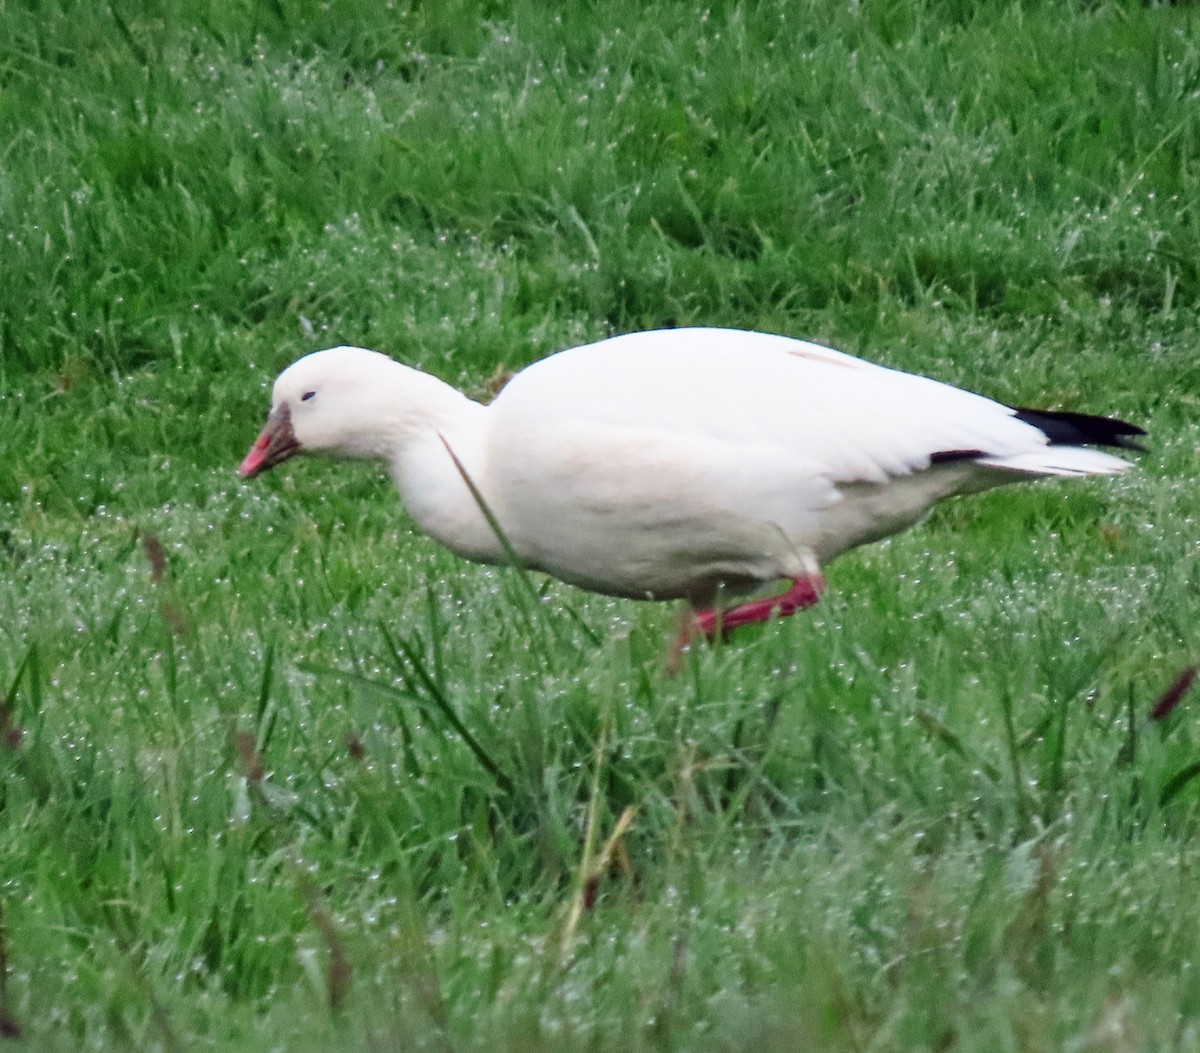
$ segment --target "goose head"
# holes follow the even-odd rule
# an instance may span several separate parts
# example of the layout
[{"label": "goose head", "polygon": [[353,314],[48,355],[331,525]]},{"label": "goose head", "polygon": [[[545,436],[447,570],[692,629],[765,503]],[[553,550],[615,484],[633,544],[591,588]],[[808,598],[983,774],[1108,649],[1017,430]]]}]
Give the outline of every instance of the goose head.
[{"label": "goose head", "polygon": [[308,354],[284,370],[275,381],[271,409],[264,428],[239,467],[239,474],[250,479],[295,455],[308,453],[392,461],[417,437],[455,431],[483,408],[437,378],[377,352],[354,346],[341,346]]},{"label": "goose head", "polygon": [[363,348],[344,346],[315,352],[296,361],[278,376],[273,387],[272,405],[264,427],[239,468],[239,474],[250,479],[300,453],[320,453],[347,456],[372,456],[378,454],[378,424],[389,415],[379,413],[380,384],[398,364],[385,356]]}]

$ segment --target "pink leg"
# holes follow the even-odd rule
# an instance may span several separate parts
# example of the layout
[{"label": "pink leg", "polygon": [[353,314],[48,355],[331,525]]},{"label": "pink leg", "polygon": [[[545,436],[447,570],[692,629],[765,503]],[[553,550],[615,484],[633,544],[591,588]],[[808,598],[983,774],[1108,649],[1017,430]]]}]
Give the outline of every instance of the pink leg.
[{"label": "pink leg", "polygon": [[794,579],[790,588],[781,595],[738,605],[724,611],[714,610],[696,611],[694,625],[708,640],[723,635],[741,626],[769,620],[774,617],[783,618],[817,603],[825,587],[823,576],[818,574]]}]

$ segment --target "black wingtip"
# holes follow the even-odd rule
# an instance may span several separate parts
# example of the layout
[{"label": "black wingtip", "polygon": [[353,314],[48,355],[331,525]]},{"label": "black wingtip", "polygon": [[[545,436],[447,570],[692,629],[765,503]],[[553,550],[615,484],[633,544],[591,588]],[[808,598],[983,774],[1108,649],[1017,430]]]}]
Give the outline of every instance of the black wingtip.
[{"label": "black wingtip", "polygon": [[950,450],[936,451],[929,456],[931,465],[954,463],[982,458],[987,456],[985,451],[978,449],[961,449],[957,450]]},{"label": "black wingtip", "polygon": [[1136,437],[1145,435],[1146,431],[1137,425],[1115,418],[1070,412],[1014,408],[1014,414],[1018,419],[1039,429],[1045,434],[1052,445],[1095,445],[1116,447],[1141,451],[1146,448],[1136,441]]}]

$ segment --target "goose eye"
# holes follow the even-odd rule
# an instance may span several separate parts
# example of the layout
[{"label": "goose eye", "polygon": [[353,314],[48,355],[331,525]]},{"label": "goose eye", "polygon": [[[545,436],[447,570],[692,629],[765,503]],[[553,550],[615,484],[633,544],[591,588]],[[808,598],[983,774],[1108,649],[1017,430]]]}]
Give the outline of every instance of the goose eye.
[{"label": "goose eye", "polygon": [[307,401],[311,399],[315,396],[316,392],[314,391],[308,391],[301,396],[301,401]]}]

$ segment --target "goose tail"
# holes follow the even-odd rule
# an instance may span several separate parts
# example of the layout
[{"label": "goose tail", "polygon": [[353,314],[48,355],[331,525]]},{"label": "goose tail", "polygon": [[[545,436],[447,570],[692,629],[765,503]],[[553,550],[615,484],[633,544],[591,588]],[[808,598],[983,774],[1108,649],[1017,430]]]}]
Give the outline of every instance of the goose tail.
[{"label": "goose tail", "polygon": [[1132,465],[1128,461],[1103,451],[1075,446],[1063,446],[1049,445],[1043,449],[1006,456],[984,457],[978,459],[976,464],[1000,470],[1033,475],[1075,477],[1095,475],[1113,476],[1126,472]]}]

